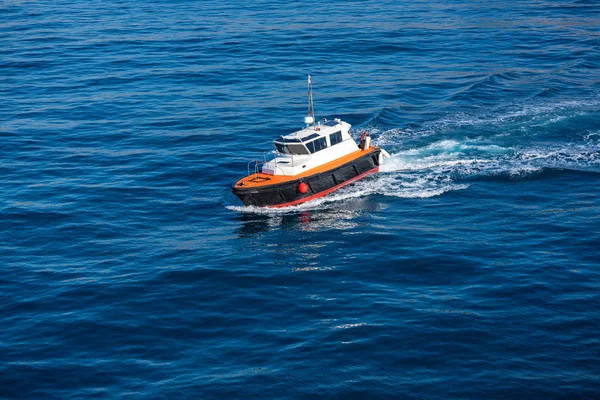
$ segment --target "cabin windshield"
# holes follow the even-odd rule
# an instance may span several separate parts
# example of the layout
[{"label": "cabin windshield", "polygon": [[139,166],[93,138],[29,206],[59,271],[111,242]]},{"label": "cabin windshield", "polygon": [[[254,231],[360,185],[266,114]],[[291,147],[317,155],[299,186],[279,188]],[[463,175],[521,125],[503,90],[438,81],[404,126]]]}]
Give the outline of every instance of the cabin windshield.
[{"label": "cabin windshield", "polygon": [[281,153],[285,154],[289,154],[288,149],[287,151],[287,146],[284,144],[276,142],[274,142],[274,145],[278,152]]},{"label": "cabin windshield", "polygon": [[306,155],[310,154],[306,147],[301,143],[294,143],[290,142],[286,143],[282,143],[275,141],[277,142],[273,142],[275,147],[279,153],[285,154],[298,155]]}]

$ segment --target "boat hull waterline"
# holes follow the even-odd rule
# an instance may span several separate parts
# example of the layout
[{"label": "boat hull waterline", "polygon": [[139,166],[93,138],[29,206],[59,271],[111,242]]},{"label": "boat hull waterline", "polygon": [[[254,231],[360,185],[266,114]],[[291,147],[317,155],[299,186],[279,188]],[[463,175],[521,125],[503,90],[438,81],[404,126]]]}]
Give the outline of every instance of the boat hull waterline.
[{"label": "boat hull waterline", "polygon": [[[381,149],[374,147],[352,160],[330,169],[287,180],[276,184],[265,184],[258,186],[240,186],[240,182],[253,179],[253,175],[257,177],[262,174],[253,174],[243,178],[232,186],[232,192],[247,206],[251,206],[275,208],[297,205],[326,195],[336,190],[379,170]],[[301,183],[305,183],[304,187],[305,193],[301,192]]]}]

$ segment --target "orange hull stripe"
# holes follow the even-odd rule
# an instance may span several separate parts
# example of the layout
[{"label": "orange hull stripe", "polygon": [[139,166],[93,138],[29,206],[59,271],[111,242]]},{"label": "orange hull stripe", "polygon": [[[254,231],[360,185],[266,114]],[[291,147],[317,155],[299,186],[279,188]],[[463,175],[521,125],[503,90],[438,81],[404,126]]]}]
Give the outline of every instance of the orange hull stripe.
[{"label": "orange hull stripe", "polygon": [[[377,147],[372,147],[367,150],[358,150],[352,153],[338,159],[314,168],[297,175],[270,175],[259,173],[252,174],[238,180],[233,186],[237,186],[242,181],[244,181],[244,187],[259,187],[272,185],[294,180],[311,175],[327,171],[354,160],[375,151]],[[268,180],[257,182],[250,182],[249,180],[257,177],[260,178],[269,178]]]},{"label": "orange hull stripe", "polygon": [[268,206],[266,207],[270,208],[278,208],[296,205],[318,198],[322,197],[334,191],[355,181],[369,174],[377,172],[379,167],[374,168],[342,183],[331,188],[317,193],[308,197],[296,200],[291,202],[280,204]]}]

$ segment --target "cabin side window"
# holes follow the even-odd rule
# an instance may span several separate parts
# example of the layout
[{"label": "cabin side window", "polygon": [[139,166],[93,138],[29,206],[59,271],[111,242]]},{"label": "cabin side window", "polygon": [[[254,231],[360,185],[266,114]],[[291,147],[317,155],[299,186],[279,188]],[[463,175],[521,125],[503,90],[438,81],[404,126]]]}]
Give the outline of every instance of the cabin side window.
[{"label": "cabin side window", "polygon": [[314,141],[315,145],[315,152],[319,151],[326,148],[327,146],[327,141],[325,137],[320,137],[322,138],[317,139]]},{"label": "cabin side window", "polygon": [[327,142],[325,136],[307,143],[306,144],[307,147],[311,153],[315,153],[327,147]]},{"label": "cabin side window", "polygon": [[332,146],[342,141],[342,136],[341,131],[337,131],[339,132],[335,132],[329,135],[330,145]]}]

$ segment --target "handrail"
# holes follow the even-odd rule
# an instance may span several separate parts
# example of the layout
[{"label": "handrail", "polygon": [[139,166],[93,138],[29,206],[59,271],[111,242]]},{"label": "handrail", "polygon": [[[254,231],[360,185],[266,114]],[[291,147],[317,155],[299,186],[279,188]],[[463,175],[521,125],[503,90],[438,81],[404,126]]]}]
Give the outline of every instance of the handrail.
[{"label": "handrail", "polygon": [[265,163],[263,163],[259,160],[251,160],[247,165],[247,176],[250,176],[250,166],[253,162],[254,164],[254,173],[257,174],[259,165],[263,165]]},{"label": "handrail", "polygon": [[[260,167],[261,167],[266,164],[267,164],[267,152],[263,152],[263,161],[254,159],[247,163],[247,176],[251,175],[250,174],[250,167],[254,162],[254,174],[255,174],[259,173]],[[273,159],[275,170],[279,169],[277,162],[277,156],[274,156]]]}]

